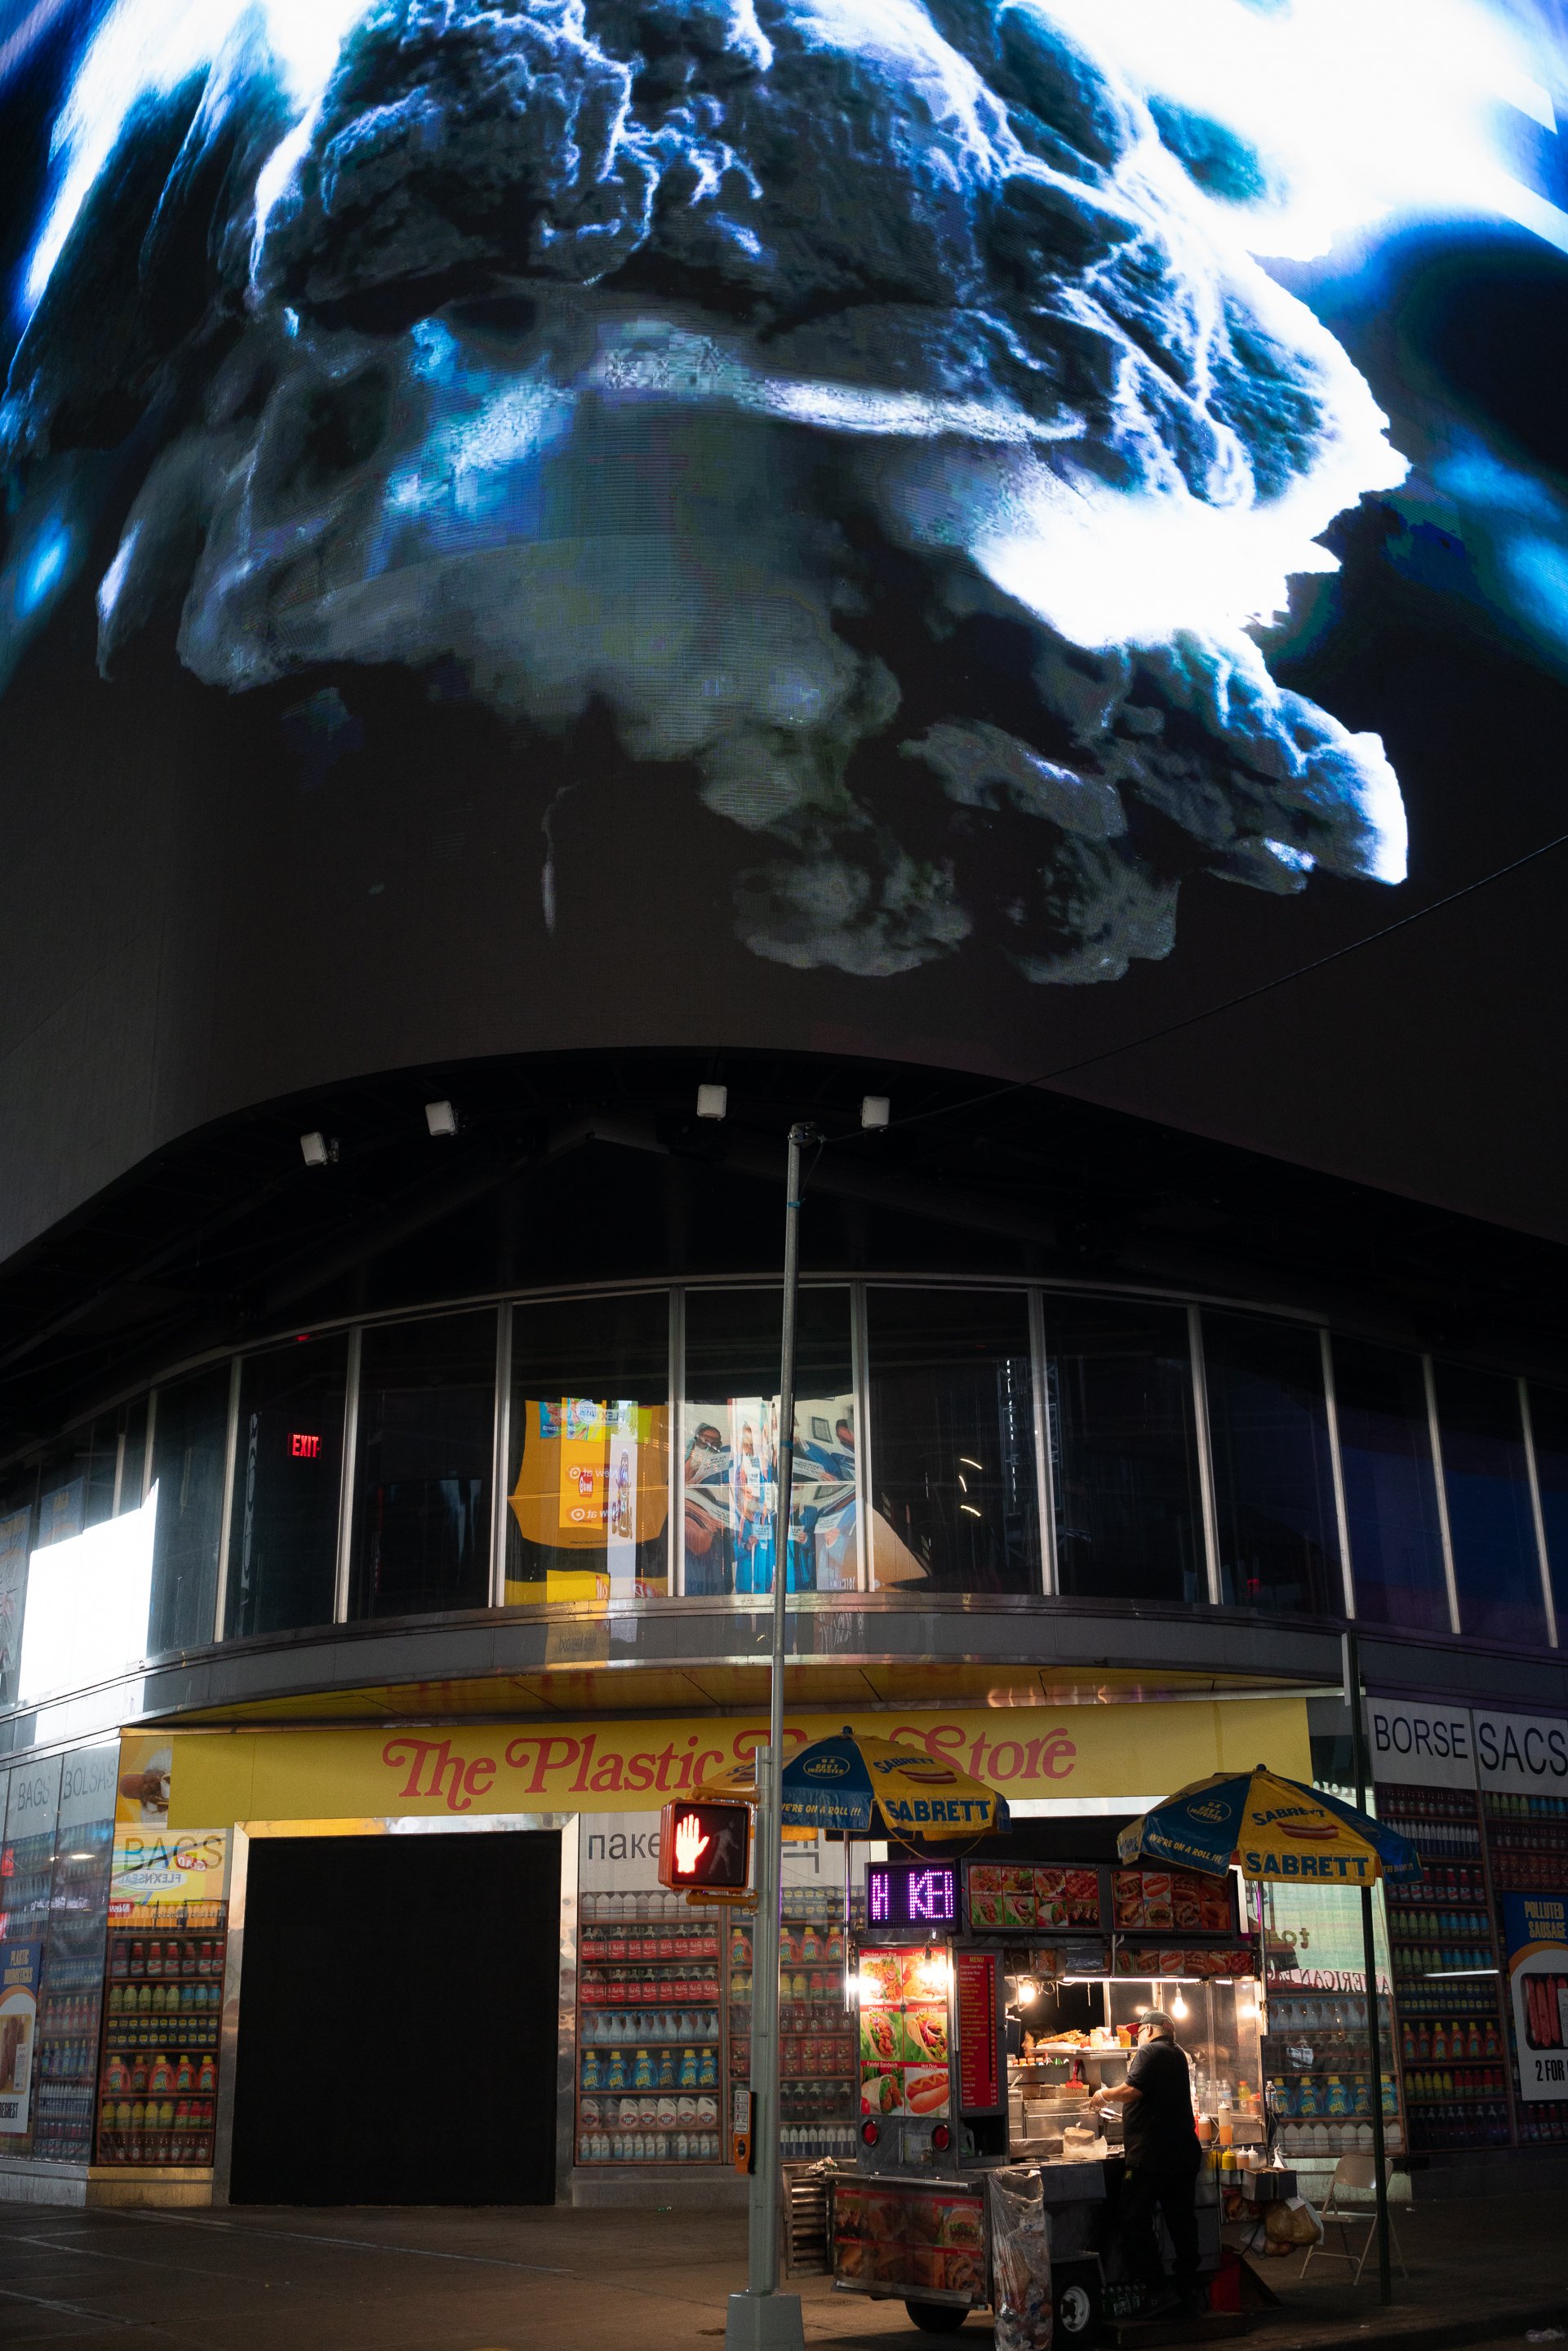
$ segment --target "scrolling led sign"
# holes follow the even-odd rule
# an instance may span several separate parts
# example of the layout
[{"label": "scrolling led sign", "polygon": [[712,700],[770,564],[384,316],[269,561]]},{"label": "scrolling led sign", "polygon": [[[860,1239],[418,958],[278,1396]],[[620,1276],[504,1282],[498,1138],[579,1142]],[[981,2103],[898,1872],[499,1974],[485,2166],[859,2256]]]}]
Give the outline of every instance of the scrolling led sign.
[{"label": "scrolling led sign", "polygon": [[868,1925],[874,1927],[915,1927],[946,1926],[956,1922],[957,1915],[957,1882],[955,1865],[917,1863],[868,1864],[866,1873]]}]

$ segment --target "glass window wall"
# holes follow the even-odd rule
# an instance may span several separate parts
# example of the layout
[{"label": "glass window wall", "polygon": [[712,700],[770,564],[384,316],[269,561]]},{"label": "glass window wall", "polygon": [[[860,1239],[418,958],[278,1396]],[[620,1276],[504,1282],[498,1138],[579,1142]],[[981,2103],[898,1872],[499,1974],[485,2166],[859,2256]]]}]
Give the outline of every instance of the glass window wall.
[{"label": "glass window wall", "polygon": [[149,1644],[150,1653],[207,1646],[214,1640],[222,1513],[226,1464],[230,1366],[225,1364],[158,1391],[155,1408],[152,1476],[157,1491]]},{"label": "glass window wall", "polygon": [[1517,1382],[1505,1376],[1440,1364],[1435,1373],[1446,1496],[1461,1627],[1466,1634],[1519,1645],[1545,1646],[1545,1614]]},{"label": "glass window wall", "polygon": [[506,1604],[664,1595],[669,1584],[669,1299],[662,1293],[518,1305],[513,1314],[506,1549]]},{"label": "glass window wall", "polygon": [[52,1450],[43,1462],[39,1484],[38,1520],[34,1547],[40,1549],[78,1536],[89,1523],[88,1504],[92,1452],[91,1429],[83,1429]]},{"label": "glass window wall", "polygon": [[348,1339],[340,1335],[300,1342],[247,1358],[242,1363],[229,1555],[227,1634],[242,1635],[330,1623],[335,1608]]},{"label": "glass window wall", "polygon": [[1258,1318],[1204,1313],[1202,1330],[1222,1596],[1229,1604],[1289,1614],[1343,1614],[1343,1600],[1321,1341],[1316,1330]]},{"label": "glass window wall", "polygon": [[1448,1632],[1449,1616],[1423,1366],[1418,1357],[1362,1342],[1335,1338],[1333,1346],[1337,1421],[1349,1543],[1358,1619],[1414,1630]]},{"label": "glass window wall", "polygon": [[[760,1286],[517,1303],[513,1309],[504,1463],[496,1461],[496,1314],[474,1310],[264,1349],[241,1361],[234,1459],[227,1459],[231,1367],[215,1366],[158,1391],[148,1452],[149,1400],[110,1411],[0,1486],[0,1706],[15,1699],[30,1553],[141,1505],[148,1465],[158,1492],[149,1649],[204,1647],[214,1637],[225,1480],[232,1480],[224,1633],[234,1637],[328,1624],[335,1614],[344,1475],[350,1477],[349,1615],[419,1615],[487,1605],[498,1542],[507,1605],[768,1593],[774,1577],[780,1292]],[[794,1494],[787,1568],[791,1590],[1035,1593],[1043,1588],[1029,1292],[872,1283],[855,1334],[849,1284],[825,1283],[801,1291]],[[1209,1592],[1188,1309],[1089,1296],[1047,1295],[1043,1309],[1058,1588],[1071,1598],[1201,1604]],[[1256,1314],[1205,1310],[1203,1357],[1219,1589],[1226,1605],[1337,1619],[1344,1605],[1328,1409],[1318,1332]],[[1418,1355],[1342,1338],[1332,1348],[1346,1521],[1359,1615],[1370,1624],[1446,1633],[1450,1617],[1425,1369]],[[1466,1633],[1536,1647],[1547,1633],[1518,1380],[1448,1364],[1434,1373],[1456,1583]],[[1533,1386],[1532,1418],[1545,1547],[1561,1618],[1568,1626],[1568,1389]],[[345,1408],[357,1435],[352,1463],[342,1461]],[[505,1471],[499,1529],[491,1478]]]},{"label": "glass window wall", "polygon": [[1529,1399],[1541,1506],[1560,1645],[1568,1641],[1568,1392],[1531,1383]]},{"label": "glass window wall", "polygon": [[1060,1590],[1074,1596],[1195,1603],[1208,1598],[1187,1317],[1182,1309],[1062,1297],[1047,1300],[1045,1308]]},{"label": "glass window wall", "polygon": [[[685,1388],[682,1471],[683,1589],[688,1595],[765,1593],[772,1589],[776,1542],[778,1420],[782,1292],[760,1290],[686,1293],[684,1314]],[[831,1287],[801,1290],[798,1314],[795,1432],[787,1589],[804,1591],[852,1590],[856,1587],[855,1435],[849,1290]]]},{"label": "glass window wall", "polygon": [[128,1402],[121,1413],[121,1441],[119,1460],[116,1515],[141,1508],[149,1487],[147,1445],[150,1398],[145,1395]]},{"label": "glass window wall", "polygon": [[116,1514],[116,1498],[121,1469],[121,1415],[112,1412],[99,1416],[86,1435],[84,1449],[84,1525],[89,1528],[108,1520]]},{"label": "glass window wall", "polygon": [[482,1607],[488,1603],[497,1325],[493,1311],[366,1329],[361,1341],[350,1613],[356,1619]]},{"label": "glass window wall", "polygon": [[1021,1293],[873,1289],[867,1298],[871,1502],[869,1522],[870,1581],[881,1589],[1032,1593],[1042,1589],[1028,1301]]}]

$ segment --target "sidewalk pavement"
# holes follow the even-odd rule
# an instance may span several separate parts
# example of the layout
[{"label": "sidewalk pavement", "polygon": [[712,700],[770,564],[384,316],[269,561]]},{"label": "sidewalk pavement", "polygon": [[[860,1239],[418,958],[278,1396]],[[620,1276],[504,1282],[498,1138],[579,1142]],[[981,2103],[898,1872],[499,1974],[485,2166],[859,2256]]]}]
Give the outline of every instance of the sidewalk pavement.
[{"label": "sidewalk pavement", "polygon": [[[578,2211],[547,2209],[239,2209],[200,2213],[6,2206],[0,2206],[0,2342],[10,2351],[57,2345],[79,2351],[705,2351],[722,2341],[727,2294],[744,2283],[745,2220],[737,2214]],[[1354,2288],[1344,2264],[1260,2260],[1256,2265],[1281,2304],[1260,2314],[1249,2341],[1261,2351],[1322,2351],[1396,2335],[1404,2351],[1523,2336],[1528,2326],[1568,2324],[1568,2197],[1562,2194],[1398,2209],[1396,2224],[1412,2273],[1407,2283],[1396,2270],[1394,2307],[1380,2306],[1374,2262]],[[902,2305],[833,2294],[826,2279],[800,2280],[808,2351],[912,2351],[932,2341],[911,2329]],[[976,2316],[957,2339],[987,2351],[989,2322]]]},{"label": "sidewalk pavement", "polygon": [[[1279,2260],[1259,2255],[1251,2265],[1281,2303],[1260,2313],[1247,2341],[1270,2351],[1330,2351],[1373,2337],[1396,2339],[1406,2351],[1436,2351],[1549,2326],[1568,2327],[1568,2195],[1559,2192],[1394,2207],[1393,2302],[1385,2307],[1379,2299],[1375,2242],[1357,2286],[1350,2262],[1322,2258],[1346,2249],[1358,2259],[1373,2221],[1354,2221],[1343,2231],[1331,2219],[1322,2251]],[[1245,2232],[1231,2227],[1225,2231],[1228,2241],[1238,2242]],[[1407,2280],[1401,2273],[1399,2251],[1409,2269]]]}]

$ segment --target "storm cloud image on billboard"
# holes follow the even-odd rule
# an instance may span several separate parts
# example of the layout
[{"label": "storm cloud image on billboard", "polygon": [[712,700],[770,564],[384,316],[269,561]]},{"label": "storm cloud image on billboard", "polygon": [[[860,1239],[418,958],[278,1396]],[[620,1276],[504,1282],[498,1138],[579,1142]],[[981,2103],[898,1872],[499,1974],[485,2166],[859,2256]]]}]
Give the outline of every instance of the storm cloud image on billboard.
[{"label": "storm cloud image on billboard", "polygon": [[1450,585],[1511,654],[1555,675],[1568,643],[1568,514],[1555,475],[1462,415],[1440,382],[1374,381],[1383,251],[1416,221],[1448,239],[1499,235],[1556,263],[1568,239],[1554,126],[1563,47],[1546,15],[1467,0],[258,0],[14,7],[0,99],[34,119],[39,163],[15,287],[15,346],[0,426],[8,531],[0,666],[9,694],[74,597],[96,610],[96,692],[162,664],[224,698],[287,692],[279,737],[319,771],[352,754],[387,671],[503,727],[539,852],[514,919],[548,938],[570,886],[555,812],[597,758],[632,764],[677,862],[693,825],[719,861],[732,935],[751,959],[869,983],[956,960],[1061,989],[1171,956],[1197,874],[1283,898],[1350,881],[1364,929],[1393,909],[1428,810],[1365,695],[1299,681],[1344,616],[1335,532],[1373,509],[1416,569],[1443,535],[1467,550]]}]

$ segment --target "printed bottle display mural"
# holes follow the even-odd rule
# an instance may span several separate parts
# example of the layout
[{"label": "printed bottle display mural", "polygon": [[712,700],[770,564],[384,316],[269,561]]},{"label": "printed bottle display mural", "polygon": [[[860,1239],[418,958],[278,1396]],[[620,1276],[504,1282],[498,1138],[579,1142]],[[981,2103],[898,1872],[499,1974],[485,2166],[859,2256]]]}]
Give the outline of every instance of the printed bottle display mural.
[{"label": "printed bottle display mural", "polygon": [[624,1893],[586,1893],[581,1896],[577,2040],[578,2083],[576,2161],[580,2165],[638,2163],[716,2163],[727,2150],[720,2126],[723,2009],[721,1973],[725,1925],[719,1911],[693,1912],[677,1893],[655,1886]]},{"label": "printed bottle display mural", "polygon": [[161,1851],[117,1845],[111,1883],[96,2125],[96,2161],[101,2166],[157,2168],[210,2168],[214,2160],[226,1949],[225,1839],[205,1835],[182,1839]]}]

